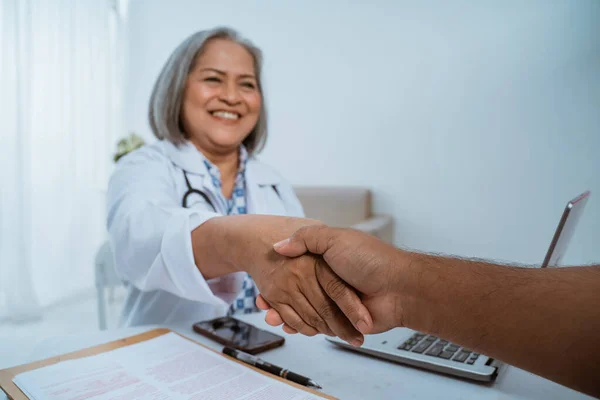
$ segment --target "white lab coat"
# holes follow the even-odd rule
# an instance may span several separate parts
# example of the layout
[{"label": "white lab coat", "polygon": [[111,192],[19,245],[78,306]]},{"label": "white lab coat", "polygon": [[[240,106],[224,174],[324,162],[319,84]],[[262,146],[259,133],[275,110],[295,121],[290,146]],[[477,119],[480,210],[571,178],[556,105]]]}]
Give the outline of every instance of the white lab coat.
[{"label": "white lab coat", "polygon": [[[229,306],[240,292],[245,272],[228,274],[216,279],[205,280],[194,262],[190,233],[202,223],[216,216],[226,214],[221,203],[213,200],[217,212],[197,195],[193,200],[202,200],[187,208],[182,208],[182,198],[188,189],[183,173],[184,169],[192,187],[206,193],[210,199],[215,199],[215,194],[201,153],[190,142],[178,147],[167,141],[159,141],[128,154],[121,159],[110,181],[107,199],[108,216],[107,223],[117,271],[128,284],[128,292],[121,320],[121,326],[198,321],[225,315]],[[246,169],[247,210],[249,214],[261,214],[303,216],[303,209],[290,184],[272,169],[254,158],[249,158]]]}]

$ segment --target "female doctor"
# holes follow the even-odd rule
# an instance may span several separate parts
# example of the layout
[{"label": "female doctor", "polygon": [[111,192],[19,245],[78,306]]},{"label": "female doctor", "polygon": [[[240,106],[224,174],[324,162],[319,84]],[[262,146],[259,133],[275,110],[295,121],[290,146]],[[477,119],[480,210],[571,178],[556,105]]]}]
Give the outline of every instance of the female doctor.
[{"label": "female doctor", "polygon": [[121,323],[126,326],[200,321],[228,314],[254,312],[258,288],[266,301],[281,314],[288,330],[311,335],[321,332],[338,336],[357,345],[362,343],[362,336],[343,314],[353,312],[362,313],[367,321],[370,316],[354,292],[340,281],[340,287],[345,293],[347,306],[337,306],[325,293],[316,280],[315,269],[321,259],[311,255],[290,259],[277,255],[272,248],[273,244],[289,236],[300,227],[319,222],[302,218],[303,210],[291,186],[275,171],[253,157],[264,146],[267,135],[265,102],[261,84],[261,54],[259,49],[230,29],[219,28],[195,33],[178,46],[167,61],[156,82],[150,99],[149,118],[153,132],[159,140],[121,158],[109,184],[107,224],[118,272],[130,284]]}]

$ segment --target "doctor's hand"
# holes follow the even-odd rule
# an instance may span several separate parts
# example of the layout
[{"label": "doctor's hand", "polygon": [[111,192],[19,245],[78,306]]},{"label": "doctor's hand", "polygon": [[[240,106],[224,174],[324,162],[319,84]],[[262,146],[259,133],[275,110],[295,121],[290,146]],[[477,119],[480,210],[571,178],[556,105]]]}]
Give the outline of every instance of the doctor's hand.
[{"label": "doctor's hand", "polygon": [[[332,228],[325,226],[308,226],[300,229],[288,239],[275,244],[274,248],[279,254],[291,257],[303,256],[308,252],[322,257],[325,262],[316,264],[316,276],[325,291],[336,303],[341,296],[338,289],[340,278],[359,292],[363,305],[367,307],[373,319],[372,331],[362,333],[378,333],[404,325],[405,309],[411,301],[409,296],[402,297],[402,275],[408,272],[407,265],[401,261],[401,251],[368,234],[356,230]],[[269,310],[265,319],[267,323],[274,326],[281,325],[284,321],[275,309],[271,309],[260,297],[256,300],[259,308]],[[290,330],[284,325],[285,331]]]},{"label": "doctor's hand", "polygon": [[232,264],[235,270],[248,272],[255,282],[264,301],[277,312],[281,319],[293,330],[310,336],[320,333],[337,336],[357,346],[361,345],[363,341],[362,335],[356,328],[358,321],[362,321],[368,331],[373,321],[354,290],[333,274],[330,278],[330,288],[335,296],[336,302],[330,297],[317,280],[317,270],[326,266],[321,256],[306,254],[291,258],[275,253],[272,244],[292,235],[302,227],[323,225],[319,221],[297,218],[262,215],[242,215],[215,218],[206,223],[218,224],[219,230],[213,230],[219,240],[214,241],[222,257]]}]

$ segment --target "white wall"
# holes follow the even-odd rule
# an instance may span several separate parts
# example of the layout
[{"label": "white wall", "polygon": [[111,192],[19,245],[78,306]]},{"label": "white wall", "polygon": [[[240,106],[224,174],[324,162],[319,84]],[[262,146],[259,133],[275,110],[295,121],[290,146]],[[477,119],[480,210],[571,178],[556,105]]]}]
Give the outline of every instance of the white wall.
[{"label": "white wall", "polygon": [[565,261],[569,263],[600,261],[600,4],[597,0],[559,1],[374,1],[369,6],[357,1],[306,1],[292,2],[253,0],[233,2],[132,0],[129,10],[129,54],[126,111],[128,127],[151,138],[145,114],[152,84],[168,55],[183,38],[195,31],[223,24],[235,27],[261,47],[266,55],[265,79],[270,115],[270,138],[262,159],[274,165],[294,184],[357,185],[372,187],[376,212],[395,215],[397,244],[423,250],[533,263],[541,263],[565,202],[587,188],[593,193]]}]

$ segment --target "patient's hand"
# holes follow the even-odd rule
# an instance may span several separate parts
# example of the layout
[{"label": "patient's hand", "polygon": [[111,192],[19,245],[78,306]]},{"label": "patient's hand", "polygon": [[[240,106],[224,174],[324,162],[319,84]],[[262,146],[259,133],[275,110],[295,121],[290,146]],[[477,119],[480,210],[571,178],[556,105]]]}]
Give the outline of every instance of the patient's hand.
[{"label": "patient's hand", "polygon": [[[367,308],[372,319],[363,327],[353,314],[346,314],[363,334],[384,332],[395,327],[403,325],[403,310],[407,299],[400,301],[399,289],[403,286],[397,282],[406,276],[407,268],[397,262],[402,259],[398,250],[370,235],[350,229],[338,229],[325,226],[305,226],[294,234],[289,241],[278,244],[276,251],[280,254],[292,257],[305,257],[307,253],[322,257],[325,262],[318,263],[316,270],[318,281],[324,289],[336,303],[345,302],[334,289],[341,278],[358,291],[362,301],[361,305]],[[276,326],[285,322],[276,310],[271,309],[267,303],[258,296],[257,307],[268,311],[265,319],[268,324]],[[284,324],[283,329],[289,333],[294,333],[294,329]],[[343,310],[351,309],[351,304]]]},{"label": "patient's hand", "polygon": [[231,262],[237,270],[247,271],[255,282],[265,303],[277,311],[282,320],[293,330],[310,336],[320,333],[337,336],[356,345],[362,344],[363,337],[344,314],[354,313],[356,320],[363,319],[371,322],[371,317],[354,290],[336,276],[332,283],[336,288],[336,293],[345,300],[336,304],[322,288],[317,279],[316,272],[320,263],[324,263],[322,257],[309,254],[294,258],[289,258],[276,253],[273,248],[273,243],[289,237],[301,227],[322,224],[314,220],[286,217],[259,215],[244,215],[242,216],[218,217],[206,223],[220,223],[222,243],[217,250],[223,252],[223,257]]}]

